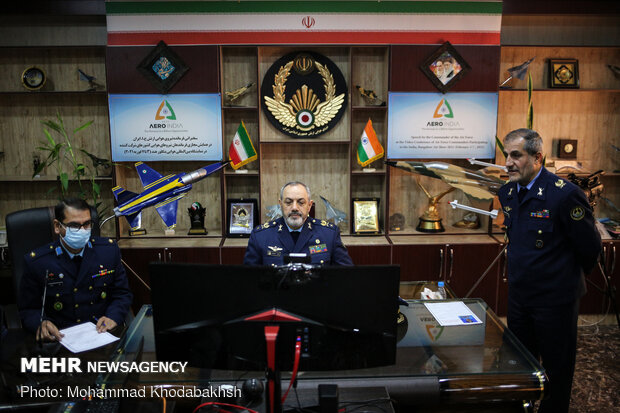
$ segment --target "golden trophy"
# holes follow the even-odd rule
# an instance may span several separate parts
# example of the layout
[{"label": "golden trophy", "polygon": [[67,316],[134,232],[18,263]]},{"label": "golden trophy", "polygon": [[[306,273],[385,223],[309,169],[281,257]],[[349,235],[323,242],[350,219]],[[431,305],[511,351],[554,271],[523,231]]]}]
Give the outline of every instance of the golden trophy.
[{"label": "golden trophy", "polygon": [[419,223],[415,230],[422,232],[434,233],[439,232],[444,232],[445,230],[442,224],[437,208],[437,204],[441,198],[455,189],[456,188],[452,187],[438,195],[432,196],[430,194],[424,186],[420,183],[419,179],[416,179],[418,185],[424,192],[428,198],[428,207],[422,216],[419,217]]}]

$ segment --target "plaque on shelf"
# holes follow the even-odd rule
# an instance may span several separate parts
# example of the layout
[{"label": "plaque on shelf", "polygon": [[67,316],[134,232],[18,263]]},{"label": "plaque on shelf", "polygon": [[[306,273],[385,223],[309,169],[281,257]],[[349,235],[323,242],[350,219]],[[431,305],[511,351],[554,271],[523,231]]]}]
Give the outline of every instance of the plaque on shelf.
[{"label": "plaque on shelf", "polygon": [[354,198],[352,201],[353,205],[352,234],[380,234],[379,221],[379,198]]},{"label": "plaque on shelf", "polygon": [[249,237],[252,231],[252,229],[258,225],[258,204],[256,199],[227,199],[227,236],[232,237]]},{"label": "plaque on shelf", "polygon": [[549,64],[549,88],[579,88],[579,81],[578,60],[574,59],[550,59]]},{"label": "plaque on shelf", "polygon": [[22,74],[21,80],[24,87],[29,90],[37,90],[43,87],[46,81],[46,76],[44,71],[37,67],[33,66],[24,70]]},{"label": "plaque on shelf", "polygon": [[567,159],[576,159],[577,155],[577,147],[578,141],[574,139],[558,139],[558,158]]}]

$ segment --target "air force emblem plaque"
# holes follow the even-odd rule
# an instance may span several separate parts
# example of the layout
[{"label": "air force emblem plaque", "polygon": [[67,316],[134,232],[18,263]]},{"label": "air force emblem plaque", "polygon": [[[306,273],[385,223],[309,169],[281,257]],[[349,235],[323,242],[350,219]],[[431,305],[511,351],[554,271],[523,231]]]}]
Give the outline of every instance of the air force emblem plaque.
[{"label": "air force emblem plaque", "polygon": [[347,101],[347,86],[344,77],[338,67],[328,58],[317,53],[309,52],[295,52],[286,55],[278,60],[269,68],[264,77],[261,88],[261,98],[264,112],[269,120],[277,129],[290,136],[298,138],[311,138],[316,137],[332,129],[340,119],[346,109]]}]

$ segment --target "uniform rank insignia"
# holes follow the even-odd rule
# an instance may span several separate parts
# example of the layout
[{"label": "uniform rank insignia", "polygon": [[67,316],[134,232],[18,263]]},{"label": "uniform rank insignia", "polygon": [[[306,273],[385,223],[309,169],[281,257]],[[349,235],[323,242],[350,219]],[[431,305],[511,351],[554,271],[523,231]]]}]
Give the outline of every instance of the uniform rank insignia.
[{"label": "uniform rank insignia", "polygon": [[309,247],[310,253],[313,254],[325,252],[329,251],[328,250],[326,244],[323,243],[323,244],[314,245]]},{"label": "uniform rank insignia", "polygon": [[283,248],[276,246],[268,246],[268,250],[267,255],[270,256],[277,256],[277,257],[281,256],[281,251],[282,253]]},{"label": "uniform rank insignia", "polygon": [[555,186],[559,188],[563,188],[566,184],[565,180],[559,179],[555,182]]},{"label": "uniform rank insignia", "polygon": [[570,217],[574,220],[576,221],[580,220],[584,217],[585,213],[585,209],[580,206],[576,206],[571,209],[570,213]]},{"label": "uniform rank insignia", "polygon": [[547,209],[542,209],[544,210],[530,212],[530,217],[537,218],[550,218],[549,210]]},{"label": "uniform rank insignia", "polygon": [[510,188],[510,189],[507,195],[510,196],[512,195],[513,189],[514,188]]},{"label": "uniform rank insignia", "polygon": [[543,194],[543,189],[545,188],[539,187],[538,190],[537,196],[542,196]]}]

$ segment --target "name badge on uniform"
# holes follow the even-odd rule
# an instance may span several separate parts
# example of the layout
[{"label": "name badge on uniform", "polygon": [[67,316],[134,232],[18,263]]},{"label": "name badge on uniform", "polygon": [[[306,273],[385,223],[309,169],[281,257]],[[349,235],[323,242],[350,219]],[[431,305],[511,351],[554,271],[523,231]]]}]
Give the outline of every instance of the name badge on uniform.
[{"label": "name badge on uniform", "polygon": [[544,210],[530,212],[530,217],[537,218],[542,218],[546,219],[550,218],[549,210],[547,209],[542,209]]},{"label": "name badge on uniform", "polygon": [[273,256],[277,257],[281,256],[281,251],[282,253],[283,248],[276,246],[268,246],[267,256]]},{"label": "name badge on uniform", "polygon": [[311,254],[326,252],[328,251],[326,244],[323,243],[323,244],[314,245],[309,247],[309,250]]}]

